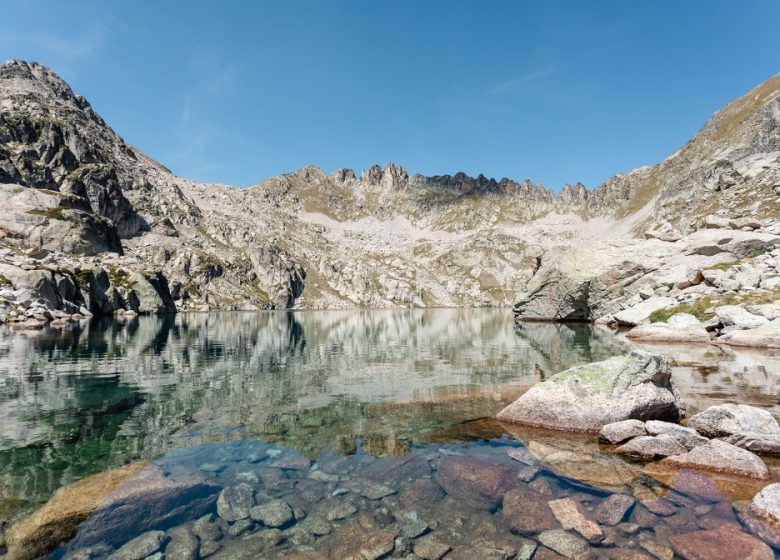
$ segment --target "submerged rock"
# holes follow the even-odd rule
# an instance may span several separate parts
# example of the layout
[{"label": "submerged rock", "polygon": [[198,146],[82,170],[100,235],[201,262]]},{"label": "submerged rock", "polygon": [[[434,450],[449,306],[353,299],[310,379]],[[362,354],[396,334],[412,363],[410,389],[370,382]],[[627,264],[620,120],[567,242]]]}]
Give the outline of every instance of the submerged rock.
[{"label": "submerged rock", "polygon": [[737,475],[760,479],[767,479],[771,476],[766,465],[759,457],[748,451],[718,440],[712,440],[706,444],[695,447],[687,453],[676,455],[663,459],[662,463],[676,466]]},{"label": "submerged rock", "polygon": [[711,560],[716,558],[748,560],[773,560],[774,555],[769,547],[763,542],[731,525],[725,524],[715,529],[670,535],[669,540],[673,547],[675,552],[687,560]]},{"label": "submerged rock", "polygon": [[538,538],[541,543],[548,548],[567,558],[574,560],[589,560],[591,557],[591,551],[587,541],[581,537],[571,532],[561,529],[556,529],[542,532]]},{"label": "submerged rock", "polygon": [[293,512],[289,505],[284,500],[272,500],[272,501],[253,507],[249,510],[249,514],[252,519],[260,522],[269,527],[275,528],[282,527],[293,520]]},{"label": "submerged rock", "polygon": [[118,549],[118,550],[109,556],[109,560],[141,560],[158,551],[164,542],[166,537],[164,531],[149,531],[131,540]]},{"label": "submerged rock", "polygon": [[508,489],[512,487],[516,480],[514,469],[507,465],[497,464],[471,457],[446,456],[439,462],[436,479],[448,494],[468,503],[474,508],[491,510],[501,503],[502,498]]},{"label": "submerged rock", "polygon": [[635,351],[629,354],[573,368],[554,375],[544,382],[538,383],[497,415],[498,420],[559,430],[581,432],[597,432],[606,424],[629,419],[649,420],[658,419],[677,421],[684,415],[685,406],[671,379],[670,365],[663,357]]},{"label": "submerged rock", "polygon": [[23,560],[35,558],[44,555],[55,547],[72,539],[76,532],[80,523],[86,519],[106,501],[116,490],[146,467],[146,463],[136,463],[94,475],[62,488],[43,506],[30,516],[13,526],[7,533],[8,557],[12,560]]},{"label": "submerged rock", "polygon": [[575,501],[569,497],[548,502],[548,505],[556,518],[560,522],[562,527],[567,530],[574,530],[589,542],[593,543],[597,543],[604,540],[604,533],[598,525],[583,515]]},{"label": "submerged rock", "polygon": [[634,506],[636,501],[633,497],[622,494],[613,494],[600,503],[594,511],[594,516],[595,520],[604,525],[614,526],[624,520],[628,513]]},{"label": "submerged rock", "polygon": [[548,497],[523,484],[505,494],[503,502],[502,517],[512,530],[521,534],[530,535],[556,527],[557,522],[548,504]]}]

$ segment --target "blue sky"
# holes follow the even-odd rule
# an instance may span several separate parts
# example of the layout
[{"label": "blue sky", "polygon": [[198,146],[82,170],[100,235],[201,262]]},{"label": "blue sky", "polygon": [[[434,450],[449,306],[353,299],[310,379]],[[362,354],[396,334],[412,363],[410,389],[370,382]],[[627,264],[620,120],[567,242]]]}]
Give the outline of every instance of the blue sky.
[{"label": "blue sky", "polygon": [[465,173],[540,181],[558,191],[564,183],[582,181],[591,189],[615,173],[658,162],[689,139],[714,111],[780,71],[780,1],[716,1],[455,1],[419,0],[326,2],[289,0],[282,2],[90,2],[72,1],[3,2],[0,24],[0,59],[34,59],[51,67],[81,93],[124,139],[186,178],[246,186],[311,163],[329,172],[340,167],[364,168],[393,161],[421,174]]}]

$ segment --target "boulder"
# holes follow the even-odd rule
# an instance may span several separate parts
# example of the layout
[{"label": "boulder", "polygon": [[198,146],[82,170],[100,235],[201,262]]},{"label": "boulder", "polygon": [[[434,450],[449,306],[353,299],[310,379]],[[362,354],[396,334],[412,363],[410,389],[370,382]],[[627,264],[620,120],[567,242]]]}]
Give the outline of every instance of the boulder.
[{"label": "boulder", "polygon": [[11,243],[25,247],[70,253],[93,255],[109,251],[122,254],[122,247],[117,230],[110,221],[93,213],[85,199],[56,191],[26,187],[16,184],[0,184],[0,237]]},{"label": "boulder", "polygon": [[547,497],[526,485],[522,485],[506,493],[503,502],[503,508],[501,514],[504,520],[513,531],[522,534],[530,535],[556,527],[558,523],[549,506]]},{"label": "boulder", "polygon": [[780,348],[780,319],[776,319],[760,327],[744,330],[737,330],[724,334],[716,339],[717,342],[723,343],[731,346],[746,347],[771,348]]},{"label": "boulder", "polygon": [[626,334],[627,338],[644,342],[665,342],[688,343],[711,343],[710,335],[703,324],[694,316],[686,313],[676,313],[666,323],[660,322],[636,326]]},{"label": "boulder", "polygon": [[636,501],[633,497],[622,494],[613,494],[601,502],[594,510],[594,517],[596,521],[604,525],[613,526],[623,521],[628,513],[635,505]]},{"label": "boulder", "polygon": [[599,439],[604,442],[612,444],[619,444],[636,437],[646,435],[645,423],[639,420],[634,419],[630,419],[603,425],[599,432]]},{"label": "boulder", "polygon": [[587,541],[581,537],[571,532],[561,529],[557,529],[542,532],[538,537],[540,543],[564,557],[573,560],[588,560],[592,557],[590,547]]},{"label": "boulder", "polygon": [[773,304],[761,304],[757,305],[749,305],[744,308],[751,314],[764,317],[771,321],[780,317],[780,306]]},{"label": "boulder", "polygon": [[718,440],[711,440],[706,444],[697,446],[686,453],[671,456],[663,459],[662,463],[673,466],[723,473],[765,480],[771,476],[765,463],[756,455],[748,451]]},{"label": "boulder", "polygon": [[554,375],[545,381],[536,384],[517,400],[498,413],[497,418],[503,421],[559,430],[579,432],[599,432],[604,425],[628,419],[648,420],[655,419],[678,421],[684,414],[685,406],[672,380],[669,364],[664,357],[635,351],[629,354],[569,369]]},{"label": "boulder", "polygon": [[642,436],[632,439],[615,450],[620,454],[647,460],[651,460],[681,454],[689,450],[685,447],[672,436],[668,434],[663,434],[656,436]]},{"label": "boulder", "polygon": [[678,243],[682,245],[686,254],[691,255],[717,255],[725,252],[733,258],[747,257],[761,250],[772,249],[780,244],[780,236],[766,233],[740,231],[736,230],[705,230],[697,231],[685,237]]},{"label": "boulder", "polygon": [[672,437],[687,449],[689,450],[696,446],[707,443],[708,439],[699,434],[695,429],[668,422],[653,420],[647,421],[645,427],[648,433],[653,436],[666,435]]},{"label": "boulder", "polygon": [[726,437],[736,435],[756,435],[771,438],[780,438],[780,425],[768,411],[747,405],[733,404],[723,404],[710,407],[692,416],[688,421],[688,426],[703,435],[711,438],[716,437]]},{"label": "boulder", "polygon": [[719,229],[730,228],[729,224],[730,220],[726,217],[723,217],[715,215],[708,215],[704,220],[704,224],[705,228],[712,229]]},{"label": "boulder", "polygon": [[598,524],[587,518],[583,515],[575,501],[570,497],[561,499],[549,501],[548,505],[553,514],[565,530],[574,530],[589,542],[593,543],[597,543],[604,540],[604,533]]},{"label": "boulder", "polygon": [[614,318],[619,325],[624,326],[634,326],[646,321],[653,312],[677,305],[678,301],[673,298],[654,296],[631,307],[614,314]]},{"label": "boulder", "polygon": [[780,455],[780,438],[749,434],[731,435],[723,440],[728,443],[755,453],[771,455]]},{"label": "boulder", "polygon": [[137,307],[133,310],[139,313],[174,313],[176,309],[169,291],[167,280],[162,274],[158,272],[153,275],[146,275],[136,272],[130,274],[128,281],[132,288],[134,296],[137,300]]},{"label": "boulder", "polygon": [[608,315],[620,309],[613,302],[623,296],[627,286],[631,285],[653,269],[647,258],[648,251],[665,256],[680,252],[670,244],[653,239],[638,244],[633,242],[592,242],[576,248],[556,258],[554,262],[547,263],[530,279],[523,292],[518,295],[514,307],[516,316],[528,319],[566,320],[589,320]]},{"label": "boulder", "polygon": [[686,560],[711,560],[715,558],[749,560],[773,560],[774,555],[769,547],[765,543],[729,524],[724,524],[715,529],[673,534],[668,538],[676,553]]},{"label": "boulder", "polygon": [[80,523],[86,519],[104,503],[119,488],[129,480],[136,476],[146,467],[146,463],[133,463],[133,464],[96,474],[64,487],[57,491],[47,503],[31,515],[11,527],[7,534],[8,556],[9,560],[25,560],[41,557],[58,546],[71,540],[76,533]]},{"label": "boulder", "polygon": [[512,486],[515,482],[515,472],[509,465],[497,464],[471,457],[451,456],[446,456],[439,462],[436,479],[449,495],[468,503],[476,509],[493,510],[501,501],[503,496]]},{"label": "boulder", "polygon": [[743,307],[735,305],[719,306],[715,310],[716,315],[724,326],[733,326],[739,329],[754,329],[766,325],[770,321],[765,317],[751,314]]},{"label": "boulder", "polygon": [[212,509],[219,493],[220,487],[202,477],[199,471],[185,472],[174,475],[166,475],[161,468],[155,465],[148,465],[118,488],[94,510],[88,519],[79,526],[77,534],[71,544],[71,548],[87,546],[100,542],[119,544],[131,536],[147,531],[168,527],[202,515]]},{"label": "boulder", "polygon": [[759,518],[780,533],[780,483],[773,483],[763,488],[753,499],[749,508],[749,512]]}]

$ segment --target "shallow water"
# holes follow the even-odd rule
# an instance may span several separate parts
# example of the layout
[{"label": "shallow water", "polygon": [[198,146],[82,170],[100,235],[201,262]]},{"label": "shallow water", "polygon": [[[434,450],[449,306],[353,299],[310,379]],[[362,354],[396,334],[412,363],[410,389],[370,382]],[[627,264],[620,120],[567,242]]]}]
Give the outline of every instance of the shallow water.
[{"label": "shallow water", "polygon": [[[127,463],[145,470],[124,484],[143,493],[143,517],[116,503],[93,514],[55,557],[94,545],[93,557],[101,557],[149,528],[197,533],[201,556],[263,558],[313,550],[332,558],[438,553],[435,546],[450,547],[447,558],[467,558],[477,546],[481,556],[516,554],[538,545],[521,534],[506,506],[484,494],[531,490],[526,502],[572,497],[589,516],[610,493],[625,493],[652,504],[663,496],[663,516],[637,504],[619,526],[605,526],[605,540],[589,547],[594,557],[616,557],[671,546],[670,535],[738,523],[735,511],[723,501],[750,498],[756,489],[740,482],[718,480],[717,499],[691,496],[688,487],[620,460],[589,438],[523,431],[487,420],[544,375],[625,352],[631,346],[606,331],[561,325],[531,324],[516,329],[506,310],[399,310],[199,314],[90,322],[66,331],[20,334],[0,331],[0,515],[11,523],[45,503],[61,487]],[[780,408],[780,359],[771,355],[663,347],[673,361],[675,378],[693,410],[726,400],[762,405],[777,415]],[[257,504],[280,498],[292,507],[294,517],[275,530],[261,522],[220,518],[214,499],[222,488],[248,484]],[[497,467],[500,480],[492,490],[475,489],[463,471],[475,460],[484,474]],[[427,528],[413,537],[410,525]],[[536,558],[552,553],[540,545]],[[149,505],[149,487],[159,498]],[[355,541],[370,549],[351,550]],[[509,450],[526,461],[511,459]],[[184,498],[195,505],[181,508]]]}]

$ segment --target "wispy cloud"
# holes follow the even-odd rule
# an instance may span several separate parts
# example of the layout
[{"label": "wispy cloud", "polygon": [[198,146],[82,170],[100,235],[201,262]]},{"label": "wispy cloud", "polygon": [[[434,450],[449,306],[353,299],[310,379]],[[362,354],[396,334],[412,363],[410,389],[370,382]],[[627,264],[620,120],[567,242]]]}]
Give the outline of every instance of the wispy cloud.
[{"label": "wispy cloud", "polygon": [[223,143],[231,136],[214,117],[213,110],[222,102],[236,91],[240,78],[240,74],[235,66],[225,62],[216,49],[205,44],[194,49],[187,61],[190,72],[190,83],[182,99],[174,129],[174,133],[177,140],[170,153],[166,158],[175,168],[185,169],[188,176],[199,179],[216,174],[223,169],[221,165],[214,162],[215,146]]},{"label": "wispy cloud", "polygon": [[556,74],[557,69],[556,65],[551,64],[545,67],[527,72],[511,79],[494,84],[488,88],[488,92],[492,95],[502,95],[524,93],[536,90],[540,88],[545,80]]}]

